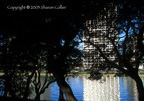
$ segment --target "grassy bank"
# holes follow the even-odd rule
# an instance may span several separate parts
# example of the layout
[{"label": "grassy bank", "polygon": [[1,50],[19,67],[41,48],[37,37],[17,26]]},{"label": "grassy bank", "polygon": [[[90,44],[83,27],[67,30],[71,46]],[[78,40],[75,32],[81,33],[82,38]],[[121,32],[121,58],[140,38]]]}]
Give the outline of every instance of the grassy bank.
[{"label": "grassy bank", "polygon": [[[71,75],[82,76],[86,76],[84,75],[89,76],[90,74],[90,72],[73,72],[68,75]],[[103,73],[103,76],[119,76],[115,74],[117,73]],[[139,73],[140,78],[141,77],[144,77],[144,73]],[[124,74],[123,74],[118,75],[121,76],[128,76]]]},{"label": "grassy bank", "polygon": [[[67,75],[69,76],[89,76],[90,74],[90,72],[72,72]],[[113,73],[103,73],[103,76],[115,76],[117,74]],[[140,78],[141,77],[144,77],[144,73],[139,73]],[[45,74],[45,72],[43,72],[40,74],[44,76]],[[0,76],[3,76],[4,74],[5,73],[0,73]],[[127,76],[123,74],[122,74],[119,76]]]}]

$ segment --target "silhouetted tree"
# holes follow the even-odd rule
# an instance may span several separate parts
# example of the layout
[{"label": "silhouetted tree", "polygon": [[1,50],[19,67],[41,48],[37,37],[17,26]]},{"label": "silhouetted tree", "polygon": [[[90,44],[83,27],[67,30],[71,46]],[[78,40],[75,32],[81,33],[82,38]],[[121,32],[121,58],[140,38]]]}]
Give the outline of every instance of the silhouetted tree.
[{"label": "silhouetted tree", "polygon": [[[12,31],[15,34],[8,34],[7,41],[9,44],[6,45],[6,52],[5,56],[7,56],[5,60],[9,60],[3,63],[8,65],[4,67],[5,77],[5,78],[9,78],[6,84],[7,84],[6,89],[9,85],[9,90],[8,90],[13,97],[19,97],[16,95],[18,88],[17,81],[15,81],[17,77],[18,72],[19,74],[23,73],[22,79],[23,78],[25,74],[28,76],[25,83],[26,83],[24,91],[23,99],[27,99],[29,95],[31,80],[37,70],[42,67],[44,68],[54,75],[60,87],[62,92],[65,94],[67,99],[71,99],[76,100],[69,86],[65,81],[65,79],[64,75],[66,75],[68,70],[68,66],[69,62],[67,60],[68,55],[70,55],[75,49],[73,48],[75,48],[72,41],[76,35],[79,27],[74,27],[73,20],[76,22],[73,18],[68,19],[65,17],[55,17],[53,21],[48,22],[48,24],[46,21],[44,25],[42,22],[42,26],[38,24],[38,25],[33,24],[33,22],[28,22],[27,24],[26,22],[27,26],[23,28],[26,30],[21,30],[17,32],[17,29]],[[39,82],[34,82],[36,90],[40,89],[37,85],[41,82],[37,81]],[[43,53],[45,53],[45,59],[41,60],[43,62],[38,62],[41,58]],[[10,43],[9,38],[10,36],[10,38],[14,37],[14,38]],[[17,85],[17,89],[16,90],[11,86],[14,86]],[[29,25],[28,23],[32,23],[33,26]],[[31,72],[31,75],[27,74],[29,72]],[[25,24],[24,21],[21,25]],[[42,92],[37,92],[37,94],[38,94]],[[10,83],[13,81],[13,84]],[[41,35],[38,33],[42,33]],[[34,33],[35,35],[32,34]]]},{"label": "silhouetted tree", "polygon": [[[101,57],[105,60],[103,64],[107,64],[108,63],[110,65],[104,66],[101,68],[93,69],[93,73],[91,74],[94,74],[95,70],[98,71],[108,69],[115,68],[119,70],[125,74],[131,77],[136,82],[137,88],[139,95],[139,101],[143,101],[144,99],[144,89],[142,81],[138,73],[139,73],[139,67],[141,62],[144,55],[144,42],[143,44],[144,38],[144,22],[143,24],[144,18],[143,20],[144,17],[143,10],[144,12],[143,5],[144,2],[132,2],[127,0],[123,0],[125,1],[117,2],[115,6],[117,7],[117,14],[114,19],[113,14],[114,13],[110,13],[109,17],[106,20],[106,25],[107,31],[106,29],[106,34],[102,34],[102,36],[98,36],[95,38],[101,38],[99,37],[105,38],[110,41],[111,45],[112,45],[111,50],[112,48],[111,52],[107,53],[104,52],[106,51],[102,51],[106,48],[106,43],[104,43],[104,46],[99,45],[94,43],[92,40],[91,35],[92,37],[92,33],[89,32],[90,28],[92,25],[87,26],[86,28],[88,32],[89,35],[90,36],[85,38],[84,42],[86,42],[96,48],[96,49],[99,53],[100,57]],[[116,55],[114,60],[113,60],[108,57],[112,54],[111,53]],[[101,16],[105,16],[107,12],[107,10],[106,11],[102,11],[100,14]],[[118,44],[120,44],[120,46],[118,49]],[[111,36],[111,34],[114,34],[114,36]],[[109,8],[106,7],[106,9],[109,9]],[[100,20],[103,21],[104,19]],[[95,28],[92,29],[96,29],[96,26]],[[94,25],[97,26],[97,25],[98,24]],[[104,33],[102,32],[101,32],[99,33]]]},{"label": "silhouetted tree", "polygon": [[[61,92],[65,94],[67,100],[76,100],[69,85],[65,81],[65,75],[67,74],[69,65],[74,58],[78,56],[74,53],[80,52],[75,49],[74,39],[80,30],[80,28],[83,28],[83,23],[88,20],[96,17],[109,1],[101,0],[96,0],[98,1],[92,0],[88,1],[84,0],[80,2],[76,2],[71,0],[69,1],[62,1],[64,0],[56,1],[57,0],[51,1],[44,1],[42,2],[37,0],[34,2],[18,2],[20,1],[14,2],[8,1],[2,5],[4,11],[1,15],[0,24],[2,26],[1,31],[2,34],[7,36],[6,40],[12,37],[15,37],[10,45],[6,41],[6,45],[4,57],[3,56],[4,61],[2,66],[5,74],[6,84],[6,88],[9,87],[9,91],[11,91],[11,95],[16,96],[11,86],[9,86],[12,79],[17,70],[30,71],[32,74],[28,75],[26,87],[25,94],[23,98],[27,99],[29,93],[30,82],[35,73],[35,70],[38,70],[41,66],[39,67],[39,63],[38,61],[41,55],[38,55],[44,47],[45,52],[47,53],[46,58],[46,62],[47,66],[45,67],[43,63],[42,67],[44,66],[48,72],[53,74],[60,88]],[[12,5],[16,3],[22,5],[34,5],[38,4],[40,6],[44,4],[47,6],[60,5],[66,6],[66,9],[58,10],[59,9],[49,10],[36,9],[34,10],[30,9],[28,10],[24,9],[21,11],[17,10],[17,11],[8,10],[7,7]],[[73,58],[70,58],[72,54]],[[38,88],[40,87],[35,87]]]}]

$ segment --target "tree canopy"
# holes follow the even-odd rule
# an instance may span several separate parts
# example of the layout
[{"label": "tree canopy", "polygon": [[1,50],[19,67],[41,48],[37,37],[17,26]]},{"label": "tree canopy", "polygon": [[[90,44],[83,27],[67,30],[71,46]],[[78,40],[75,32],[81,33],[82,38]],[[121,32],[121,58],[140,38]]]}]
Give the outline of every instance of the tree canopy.
[{"label": "tree canopy", "polygon": [[[27,84],[25,87],[25,93],[23,97],[26,100],[28,96],[28,92],[30,88],[30,82],[35,73],[35,71],[42,67],[43,67],[54,75],[59,86],[61,91],[65,94],[67,100],[76,100],[68,84],[64,81],[64,76],[68,71],[69,64],[73,61],[74,57],[80,57],[80,52],[75,46],[77,42],[73,39],[77,36],[81,29],[85,29],[84,24],[87,20],[91,20],[95,19],[98,15],[104,14],[103,10],[106,8],[108,3],[112,3],[116,5],[120,5],[119,7],[118,20],[113,19],[109,20],[109,26],[112,20],[118,21],[119,25],[119,31],[126,31],[125,38],[127,42],[129,33],[127,29],[134,28],[132,31],[134,35],[137,35],[138,41],[138,49],[140,53],[140,59],[143,52],[142,36],[143,30],[143,23],[138,23],[137,25],[134,21],[143,22],[143,2],[138,2],[127,0],[114,1],[112,0],[100,0],[94,1],[96,0],[85,1],[87,0],[75,1],[72,0],[68,1],[61,0],[47,1],[42,1],[36,0],[34,1],[8,1],[2,2],[2,12],[0,12],[0,24],[1,28],[0,32],[1,38],[0,36],[1,42],[1,69],[5,72],[6,86],[6,91],[9,91],[12,96],[16,97],[14,90],[11,87],[11,83],[16,75],[14,74],[20,71],[17,70],[27,70],[32,72],[27,78]],[[123,50],[123,56],[121,59],[121,54],[118,53],[118,50],[114,49],[118,56],[118,60],[128,69],[126,71],[125,68],[118,66],[118,69],[129,75],[136,80],[133,76],[138,76],[132,73],[136,73],[139,72],[134,70],[132,66],[127,64],[129,61],[124,54],[127,53],[125,41],[124,40],[122,44]],[[60,9],[44,9],[44,5],[46,7],[64,7]],[[112,39],[106,36],[111,42],[115,46]],[[102,54],[102,52],[98,46],[97,49],[101,51],[100,53]],[[109,61],[111,63],[115,66],[118,65]],[[107,61],[105,56],[103,55]]]}]

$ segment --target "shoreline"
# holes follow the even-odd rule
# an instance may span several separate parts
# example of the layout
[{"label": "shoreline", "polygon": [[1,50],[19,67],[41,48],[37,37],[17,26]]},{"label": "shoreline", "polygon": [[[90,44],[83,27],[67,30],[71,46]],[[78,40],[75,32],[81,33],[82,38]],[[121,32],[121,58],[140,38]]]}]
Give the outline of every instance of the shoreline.
[{"label": "shoreline", "polygon": [[[90,76],[90,74],[88,73],[69,73],[71,74],[67,74],[67,76]],[[106,76],[111,76],[112,77],[117,76],[113,73],[107,73],[103,74],[104,78]],[[141,74],[140,72],[139,75],[140,77],[144,77],[144,73]],[[129,77],[127,76],[123,74],[124,75],[118,76],[121,77]],[[45,73],[41,73],[41,76],[45,76],[46,74]],[[3,76],[4,74],[5,73],[0,73],[0,76]]]}]

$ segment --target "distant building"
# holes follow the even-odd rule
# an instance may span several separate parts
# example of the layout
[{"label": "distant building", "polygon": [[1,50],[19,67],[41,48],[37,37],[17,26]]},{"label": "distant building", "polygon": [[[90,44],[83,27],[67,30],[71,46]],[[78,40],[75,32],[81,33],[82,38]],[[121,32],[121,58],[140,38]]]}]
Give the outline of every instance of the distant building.
[{"label": "distant building", "polygon": [[[110,40],[107,38],[110,37],[115,42],[117,49],[118,47],[118,38],[117,33],[118,33],[115,29],[115,28],[117,25],[115,21],[115,19],[117,16],[117,6],[113,5],[114,4],[109,4],[105,9],[104,7],[104,11],[96,17],[97,18],[92,20],[88,20],[85,22],[85,26],[86,30],[83,33],[83,65],[85,69],[89,69],[94,66],[96,67],[109,66],[109,64],[105,63],[106,60],[102,57],[97,47],[98,46],[100,49],[104,54],[107,58],[113,61],[117,60],[116,59],[116,56],[113,50],[114,47],[113,46]],[[86,41],[89,40],[96,45],[96,46],[90,44],[90,43]],[[109,36],[107,37],[107,34]]]}]

